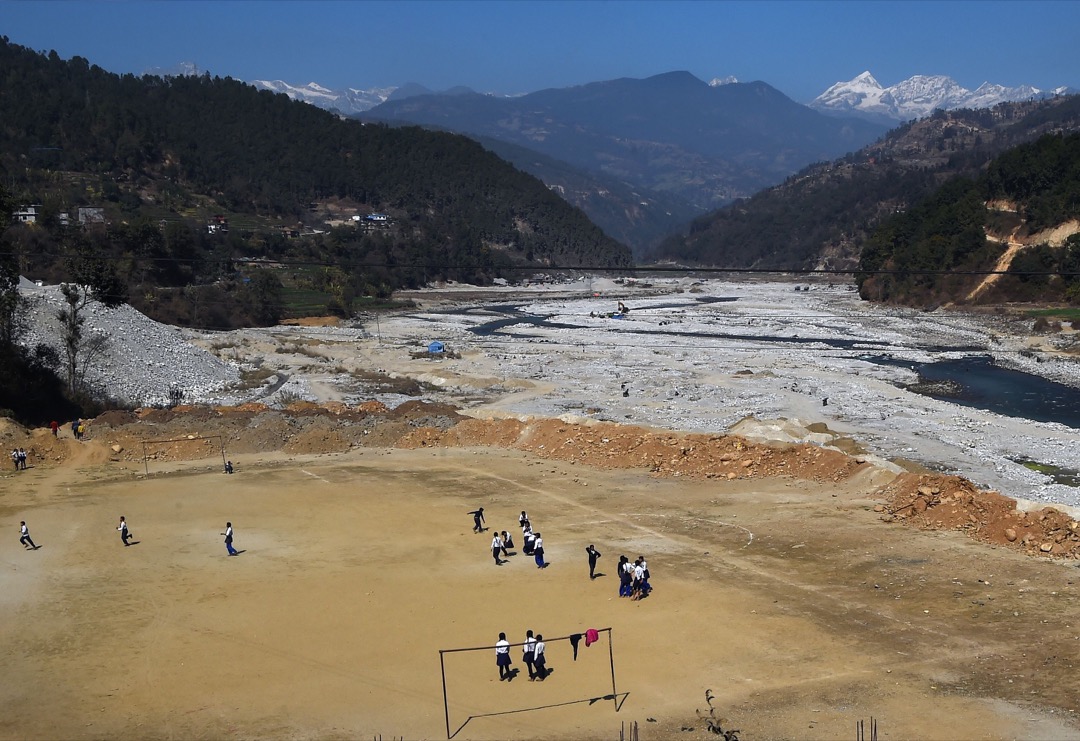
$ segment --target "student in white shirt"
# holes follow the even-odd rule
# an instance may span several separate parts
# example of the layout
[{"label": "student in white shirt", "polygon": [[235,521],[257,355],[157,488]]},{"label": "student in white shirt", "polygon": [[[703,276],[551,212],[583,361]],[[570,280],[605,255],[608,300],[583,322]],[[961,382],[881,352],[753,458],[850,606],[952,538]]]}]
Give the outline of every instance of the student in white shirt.
[{"label": "student in white shirt", "polygon": [[224,541],[228,551],[228,555],[231,556],[237,555],[238,553],[232,544],[233,542],[233,530],[231,522],[227,522],[225,533],[220,533],[226,537]]},{"label": "student in white shirt", "polygon": [[21,521],[21,532],[20,543],[29,549],[35,550],[38,548],[31,538],[25,521]]},{"label": "student in white shirt", "polygon": [[513,677],[510,669],[511,663],[511,659],[509,653],[509,643],[504,632],[499,634],[499,639],[496,644],[496,657],[500,675],[500,681],[505,679],[509,680]]},{"label": "student in white shirt", "polygon": [[121,516],[119,525],[117,529],[121,534],[121,539],[125,547],[131,545],[128,541],[131,536],[124,516]]},{"label": "student in white shirt", "polygon": [[533,635],[533,630],[527,630],[526,637],[523,646],[523,660],[529,672],[529,681],[534,681],[536,677],[534,666],[535,647],[537,642]]},{"label": "student in white shirt", "polygon": [[527,555],[533,555],[534,544],[535,542],[535,537],[532,531],[531,526],[527,521],[523,527],[523,552]]},{"label": "student in white shirt", "polygon": [[535,534],[535,538],[533,544],[533,553],[537,567],[543,569],[546,565],[544,558],[543,540],[539,532]]},{"label": "student in white shirt", "polygon": [[502,549],[502,541],[497,531],[491,543],[491,549],[493,557],[497,566],[503,563],[499,556],[500,552]]},{"label": "student in white shirt", "polygon": [[548,673],[546,666],[546,645],[541,634],[536,635],[536,643],[534,649],[534,662],[536,669],[536,678],[543,682]]}]

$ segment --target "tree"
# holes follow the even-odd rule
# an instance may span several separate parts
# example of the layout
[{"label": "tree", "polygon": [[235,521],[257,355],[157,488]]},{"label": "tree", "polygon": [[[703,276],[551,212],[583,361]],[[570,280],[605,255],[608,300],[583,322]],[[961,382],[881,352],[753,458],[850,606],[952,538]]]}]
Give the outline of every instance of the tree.
[{"label": "tree", "polygon": [[76,398],[83,389],[86,371],[91,365],[93,360],[105,351],[108,341],[106,336],[99,334],[84,337],[85,316],[83,312],[90,299],[89,292],[83,287],[71,283],[60,286],[68,307],[58,311],[56,316],[63,326],[63,346],[67,387],[72,398]]}]

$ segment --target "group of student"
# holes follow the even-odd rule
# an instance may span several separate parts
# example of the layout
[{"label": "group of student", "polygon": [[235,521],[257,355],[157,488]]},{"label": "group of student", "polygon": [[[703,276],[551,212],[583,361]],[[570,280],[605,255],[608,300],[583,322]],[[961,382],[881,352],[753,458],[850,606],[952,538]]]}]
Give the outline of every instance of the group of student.
[{"label": "group of student", "polygon": [[649,582],[650,575],[645,557],[640,555],[633,563],[625,556],[620,556],[619,571],[620,583],[619,596],[637,600],[647,596],[652,588]]},{"label": "group of student", "polygon": [[[632,563],[627,556],[621,555],[618,566],[619,586],[619,595],[636,601],[646,597],[651,592],[650,575],[646,559],[641,555]],[[519,525],[522,529],[523,551],[526,555],[533,555],[538,568],[544,568],[548,565],[544,557],[543,541],[539,532],[534,533],[527,512],[522,510],[519,516]],[[511,555],[510,551],[514,546],[512,538],[507,531],[495,531],[490,545],[492,556],[497,566],[507,563],[501,557]],[[589,576],[591,580],[596,578],[596,565],[602,554],[591,544],[585,548],[589,566]],[[473,533],[484,533],[486,520],[483,506],[468,513],[474,517]]]},{"label": "group of student", "polygon": [[[542,634],[534,635],[533,630],[527,630],[525,640],[521,645],[523,649],[522,661],[526,665],[529,675],[529,681],[544,681],[549,673],[546,664],[546,646]],[[496,662],[499,669],[499,680],[511,681],[515,672],[511,669],[512,661],[510,655],[511,645],[506,638],[506,634],[500,631],[499,638],[495,646],[496,656]]]},{"label": "group of student", "polygon": [[[548,565],[545,559],[543,540],[540,532],[534,532],[526,511],[522,510],[519,517],[519,525],[522,531],[522,549],[524,554],[533,556],[537,568],[543,569]],[[505,562],[500,556],[511,556],[510,549],[514,548],[512,536],[505,531],[495,531],[490,546],[495,565],[500,566]],[[486,520],[483,506],[468,513],[474,517],[473,533],[484,533]]]},{"label": "group of student", "polygon": [[27,466],[27,452],[21,448],[14,448],[11,453],[11,458],[13,462],[15,470],[26,470]]},{"label": "group of student", "polygon": [[[40,547],[35,544],[30,536],[28,527],[25,521],[20,521],[20,543],[28,550],[36,550]],[[239,551],[236,550],[233,545],[233,528],[231,522],[227,522],[225,532],[219,533],[225,538],[224,541],[229,556],[239,555]],[[129,529],[125,516],[120,516],[119,524],[116,529],[120,534],[122,542],[125,547],[132,545],[129,541],[133,536]]]}]

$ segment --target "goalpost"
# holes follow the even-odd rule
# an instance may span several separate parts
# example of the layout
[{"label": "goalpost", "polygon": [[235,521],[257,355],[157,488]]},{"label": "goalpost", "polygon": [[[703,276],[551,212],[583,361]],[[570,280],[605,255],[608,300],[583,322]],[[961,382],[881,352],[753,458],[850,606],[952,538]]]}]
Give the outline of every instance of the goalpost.
[{"label": "goalpost", "polygon": [[[441,649],[439,650],[447,739],[451,739],[474,718],[492,715],[497,715],[543,709],[539,707],[522,708],[470,715],[455,732],[451,732],[446,663],[446,655],[467,652],[494,652],[496,645],[487,646]],[[610,694],[605,690],[603,695],[573,699],[556,704],[561,705],[587,702],[591,705],[600,700],[611,700],[616,713],[620,708],[619,696],[617,692],[613,655],[612,627],[596,628],[597,635],[607,635],[608,661],[610,676]],[[584,643],[586,632],[543,639],[548,648],[553,644],[564,642],[575,643],[575,639]],[[510,648],[521,647],[526,645],[522,642],[509,644]],[[578,647],[573,645],[574,661],[577,661]],[[550,705],[541,707],[553,707]]]},{"label": "goalpost", "polygon": [[[210,435],[206,436],[189,436],[175,439],[142,441],[144,465],[144,473],[148,476],[149,446],[156,445],[177,444],[174,449],[178,458],[191,459],[191,456],[180,452],[185,449],[192,452],[201,452],[197,450],[191,451],[191,449],[199,445],[207,446],[212,440],[217,440],[217,450],[211,450],[212,454],[220,451],[223,469],[226,462],[222,435]],[[207,457],[204,455],[194,457],[199,458]]]}]

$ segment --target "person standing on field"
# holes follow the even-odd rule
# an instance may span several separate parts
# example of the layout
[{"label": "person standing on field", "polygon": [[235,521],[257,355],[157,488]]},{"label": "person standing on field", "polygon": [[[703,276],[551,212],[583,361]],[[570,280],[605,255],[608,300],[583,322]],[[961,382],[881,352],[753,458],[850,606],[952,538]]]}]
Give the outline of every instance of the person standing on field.
[{"label": "person standing on field", "polygon": [[534,661],[536,668],[536,678],[543,682],[548,673],[546,666],[546,646],[542,634],[536,635],[536,642],[534,650]]},{"label": "person standing on field", "polygon": [[121,534],[121,539],[125,547],[131,545],[128,541],[131,536],[124,516],[121,515],[119,525],[117,529]]},{"label": "person standing on field", "polygon": [[225,532],[221,533],[225,538],[224,542],[227,548],[228,554],[230,556],[234,556],[238,553],[233,546],[233,529],[231,522],[227,522]]},{"label": "person standing on field", "polygon": [[526,637],[523,646],[523,661],[527,668],[529,676],[529,681],[535,681],[536,675],[534,665],[535,649],[536,641],[532,630],[527,630]]},{"label": "person standing on field", "polygon": [[503,548],[502,541],[497,531],[493,538],[491,545],[492,554],[495,561],[495,565],[499,566],[503,563],[500,557],[500,553]]},{"label": "person standing on field", "polygon": [[537,532],[535,535],[535,539],[533,545],[533,553],[536,565],[541,569],[545,568],[547,564],[544,559],[544,548],[541,533]]},{"label": "person standing on field", "polygon": [[590,580],[595,579],[595,567],[598,559],[602,554],[596,550],[593,544],[591,544],[585,549],[588,555]]},{"label": "person standing on field", "polygon": [[499,639],[496,644],[496,654],[497,664],[499,668],[499,677],[500,681],[505,679],[508,680],[512,678],[510,667],[511,665],[511,658],[509,652],[510,645],[506,638],[505,633],[501,632],[499,635]]}]

